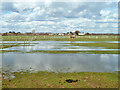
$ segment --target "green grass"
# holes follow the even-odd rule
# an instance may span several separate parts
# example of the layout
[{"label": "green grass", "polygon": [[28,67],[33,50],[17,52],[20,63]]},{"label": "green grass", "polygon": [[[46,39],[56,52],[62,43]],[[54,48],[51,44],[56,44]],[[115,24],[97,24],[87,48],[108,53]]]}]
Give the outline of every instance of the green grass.
[{"label": "green grass", "polygon": [[92,51],[60,51],[46,50],[33,50],[35,51],[25,52],[28,53],[43,53],[56,54],[62,54],[73,53],[86,54],[120,54],[120,52],[118,51],[106,51],[108,50],[104,51],[96,51],[98,50],[94,51],[90,50]]},{"label": "green grass", "polygon": [[[118,88],[118,73],[116,72],[112,73],[106,72],[102,73],[104,72],[97,73],[99,72],[83,72],[63,73],[61,72],[57,73],[44,71],[40,71],[37,73],[31,73],[25,72],[22,74],[17,72],[13,74],[17,77],[16,78],[8,80],[9,79],[3,79],[3,83],[2,87],[5,88]],[[78,80],[78,82],[69,83],[65,81],[65,80],[69,79]]]},{"label": "green grass", "polygon": [[74,39],[70,39],[70,36],[53,36],[43,35],[45,36],[41,35],[39,36],[2,36],[4,42],[5,41],[39,41],[46,40],[61,41],[118,41],[119,39],[117,38],[120,38],[120,36],[116,36],[112,35],[108,36],[108,35],[94,36],[76,36],[76,38]]},{"label": "green grass", "polygon": [[[0,90],[2,89],[2,82],[0,82]],[[0,81],[2,81],[1,78]]]},{"label": "green grass", "polygon": [[0,50],[0,53],[4,53],[11,52],[19,52],[23,53],[19,50]]},{"label": "green grass", "polygon": [[[118,49],[118,43],[69,43],[71,46],[81,46],[94,47],[104,47],[106,49]],[[63,43],[66,44],[67,44],[67,43]]]}]

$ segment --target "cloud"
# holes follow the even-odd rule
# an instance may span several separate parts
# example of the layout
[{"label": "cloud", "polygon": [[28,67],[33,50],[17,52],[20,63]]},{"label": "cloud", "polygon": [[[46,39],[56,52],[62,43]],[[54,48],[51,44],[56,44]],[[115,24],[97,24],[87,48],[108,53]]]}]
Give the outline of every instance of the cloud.
[{"label": "cloud", "polygon": [[84,32],[109,32],[117,32],[117,28],[115,30],[115,27],[117,27],[117,21],[118,14],[116,5],[118,4],[115,2],[50,2],[46,1],[46,2],[22,2],[4,2],[2,8],[2,13],[0,23],[1,21],[2,25],[1,29],[3,29],[2,31],[6,32],[8,30],[12,30],[25,32],[29,31],[33,28],[35,28],[38,33],[40,31],[45,32],[62,32],[79,30]]},{"label": "cloud", "polygon": [[110,14],[110,11],[101,10],[100,13],[102,16],[106,16]]}]

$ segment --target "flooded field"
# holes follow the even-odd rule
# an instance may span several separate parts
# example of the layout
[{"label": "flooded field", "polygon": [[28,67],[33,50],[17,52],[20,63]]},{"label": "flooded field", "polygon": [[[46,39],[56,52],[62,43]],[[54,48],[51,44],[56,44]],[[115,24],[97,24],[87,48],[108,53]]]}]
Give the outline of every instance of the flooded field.
[{"label": "flooded field", "polygon": [[[117,47],[117,43],[120,43],[117,41],[31,41],[33,42],[28,41],[24,42],[25,41],[5,41],[0,43],[2,44],[3,42],[3,47],[5,45],[17,45],[13,47],[4,48],[0,50],[17,50],[25,52],[29,52],[35,50],[47,50],[62,51],[77,51],[92,50],[108,50],[115,51],[119,50],[118,47],[113,48],[115,47],[110,48],[110,49],[99,45],[101,43],[106,44],[107,42],[108,46],[107,47],[109,46],[109,43],[116,44]],[[84,46],[87,44],[88,44],[90,43],[97,44],[100,46],[93,46],[95,45],[91,46]],[[85,44],[85,45],[72,45],[75,44],[82,44],[80,43],[84,44]]]},{"label": "flooded field", "polygon": [[[25,41],[3,41],[5,42],[0,42],[4,45],[11,45],[18,44],[18,46],[16,46],[0,49],[3,50],[7,50],[12,52],[6,52],[2,54],[3,58],[3,67],[5,67],[4,69],[7,69],[15,71],[22,69],[23,70],[28,70],[31,68],[36,71],[51,71],[55,72],[59,71],[72,72],[110,72],[117,71],[118,69],[118,55],[116,54],[97,54],[91,53],[93,54],[79,53],[72,53],[72,51],[78,52],[83,51],[97,51],[95,52],[103,51],[101,52],[108,51],[116,51],[116,52],[120,49],[114,49],[114,47],[110,49],[100,46],[91,46],[93,47],[86,46],[72,45],[81,43],[85,44],[94,43],[99,45],[101,43],[106,44],[104,43],[110,44],[108,43],[117,44],[120,42],[114,41],[73,41],[75,42],[67,41],[31,41],[33,42],[28,41],[24,42]],[[42,52],[40,51],[44,51],[48,52],[52,50],[53,51],[57,51],[53,54],[54,53],[48,53]],[[62,51],[62,53],[56,53],[60,51]],[[71,53],[66,53],[64,52],[68,51]],[[13,52],[12,51],[12,50],[17,50]],[[8,65],[9,67],[8,69],[7,67]],[[20,52],[17,52],[18,51]],[[40,52],[37,52],[38,51]],[[21,52],[23,53],[20,53]],[[33,52],[35,53],[32,53]]]},{"label": "flooded field", "polygon": [[118,0],[109,0],[112,2],[106,2],[106,0],[100,2],[94,2],[95,0],[91,2],[81,2],[77,0],[68,2],[64,0],[62,2],[57,0],[41,0],[43,1],[35,0],[26,1],[20,0],[2,0],[2,4],[0,7],[2,7],[0,25],[1,25],[0,36],[0,62],[1,60],[0,67],[0,89],[2,88],[3,90],[16,88],[37,88],[79,88],[110,88],[114,90],[118,90],[119,84],[118,79],[120,70],[118,67],[119,61],[118,63],[118,58],[120,54],[120,49],[118,44],[120,43],[120,32],[118,32],[119,26],[119,22],[118,18],[120,18],[118,14],[119,5]]},{"label": "flooded field", "polygon": [[21,54],[9,53],[4,55],[3,56],[3,67],[4,67],[9,70],[14,71],[24,70],[28,70],[43,71],[60,72],[92,72],[113,72],[118,70],[118,55],[96,54],[98,55],[86,54],[43,54],[45,53],[37,54]]},{"label": "flooded field", "polygon": [[[56,84],[60,87],[64,86],[65,84],[65,87],[70,87],[71,85],[65,81],[70,79],[74,80],[78,80],[77,84],[72,87],[90,87],[92,83],[90,82],[94,82],[94,86],[92,86],[92,87],[96,87],[97,86],[105,88],[106,87],[117,87],[118,83],[118,72],[117,74],[118,68],[118,50],[119,52],[118,45],[119,41],[2,41],[1,43],[0,41],[1,46],[0,53],[1,60],[2,72],[3,80],[0,80],[0,82],[2,81],[3,82],[2,87],[10,87],[14,88],[19,87],[17,88],[30,87],[28,88],[35,87],[49,87],[49,86],[46,85],[54,85],[50,87],[58,87],[56,85]],[[37,84],[39,81],[40,85]],[[29,84],[27,83],[32,82]],[[98,84],[95,83],[97,82]]]}]

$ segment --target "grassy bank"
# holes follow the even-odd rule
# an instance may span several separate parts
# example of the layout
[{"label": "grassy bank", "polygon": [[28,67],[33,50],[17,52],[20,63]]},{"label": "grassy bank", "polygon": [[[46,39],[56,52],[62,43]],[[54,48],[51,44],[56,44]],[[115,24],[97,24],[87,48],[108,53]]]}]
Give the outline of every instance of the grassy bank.
[{"label": "grassy bank", "polygon": [[[99,72],[101,73],[95,72],[86,72],[70,73],[64,73],[60,72],[58,73],[43,71],[41,71],[37,73],[31,73],[25,72],[22,74],[17,72],[13,74],[17,77],[13,79],[3,79],[3,83],[2,87],[5,88],[117,88],[118,86],[118,73],[116,72],[112,73],[104,72],[105,73]],[[73,82],[70,82],[70,80],[73,80]]]},{"label": "grassy bank", "polygon": [[76,38],[74,39],[70,39],[70,36],[53,36],[45,35],[41,35],[39,36],[2,36],[3,41],[39,41],[46,40],[61,41],[118,41],[119,39],[117,38],[120,38],[120,36],[116,36],[112,35],[108,36],[108,35],[94,36],[76,36]]}]

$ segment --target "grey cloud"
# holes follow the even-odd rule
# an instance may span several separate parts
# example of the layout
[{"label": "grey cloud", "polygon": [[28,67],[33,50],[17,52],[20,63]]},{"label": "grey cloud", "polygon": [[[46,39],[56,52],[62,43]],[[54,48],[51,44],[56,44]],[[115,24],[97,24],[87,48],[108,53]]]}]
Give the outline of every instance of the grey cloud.
[{"label": "grey cloud", "polygon": [[11,2],[2,2],[2,12],[10,11],[17,12],[18,12],[17,9],[12,5],[15,3]]},{"label": "grey cloud", "polygon": [[[81,3],[75,2],[52,2],[49,7],[45,7],[45,4],[40,2],[39,3],[35,3],[35,5],[33,5],[33,7],[26,3],[25,5],[23,2],[24,6],[19,8],[22,9],[20,8],[24,9],[21,11],[26,12],[29,11],[29,12],[33,10],[36,7],[40,7],[45,9],[44,17],[48,15],[50,16],[48,17],[52,16],[50,17],[58,17],[73,18],[83,17],[86,18],[92,18],[93,14],[94,15],[96,16],[95,20],[96,19],[100,18],[101,14],[100,13],[101,10],[109,7],[113,7],[117,5],[116,3],[95,2],[87,2],[83,3],[79,2]],[[20,13],[20,10],[16,10],[19,9],[14,6],[15,3],[10,2],[6,3],[4,1],[3,6],[3,11],[12,11],[17,12],[19,11]],[[79,13],[85,11],[83,10],[87,10],[84,14],[80,15],[79,14]],[[27,6],[25,7],[27,8],[22,8],[26,5],[29,5]],[[71,10],[71,12],[70,13],[67,11]],[[47,15],[46,11],[47,12],[49,12]],[[41,17],[36,17],[39,18]],[[62,9],[64,10],[61,10]]]},{"label": "grey cloud", "polygon": [[[78,2],[80,3],[76,2],[52,2],[49,6],[45,6],[45,4],[43,3],[24,3],[14,3],[11,2],[7,3],[7,2],[2,4],[4,5],[2,6],[3,10],[2,20],[10,24],[3,23],[3,28],[7,28],[10,29],[14,28],[17,31],[22,28],[22,30],[30,31],[29,30],[34,27],[38,32],[42,30],[47,31],[51,31],[61,32],[70,30],[72,31],[81,28],[85,30],[91,32],[93,29],[93,32],[98,32],[102,30],[101,28],[96,28],[99,27],[101,24],[103,19],[105,19],[106,21],[107,24],[108,22],[111,26],[110,22],[106,20],[108,19],[106,17],[102,17],[100,13],[100,11],[108,8],[111,8],[117,5],[116,3],[92,2],[84,2],[86,3]],[[3,14],[5,13],[3,12],[9,12],[7,11],[12,11],[12,13]],[[49,21],[54,22],[49,25],[47,22]],[[113,19],[114,20],[114,18],[109,16],[109,18]],[[100,24],[97,20],[101,20]],[[38,11],[35,11],[36,8],[41,8],[36,10]],[[40,26],[46,27],[44,29],[41,27]],[[39,23],[37,22],[44,22],[46,23]],[[115,23],[113,22],[115,21],[111,21],[111,23]],[[51,27],[53,26],[57,27],[55,28]],[[9,17],[5,16],[8,14]],[[33,21],[38,21],[34,23],[33,22]],[[95,23],[94,20],[96,20],[97,21]],[[113,12],[114,11],[112,11],[111,16]],[[13,24],[16,23],[17,25]],[[103,32],[106,30],[101,31]],[[116,13],[115,10],[114,13]],[[17,14],[17,15],[15,14],[16,12]],[[22,24],[19,23],[22,22]],[[28,23],[31,22],[31,24]],[[92,17],[95,16],[97,17]],[[95,24],[98,23],[97,25]],[[109,26],[108,29],[110,28]],[[16,6],[14,5],[16,4]],[[10,25],[11,23],[11,27]],[[98,29],[96,30],[94,29]],[[20,6],[17,6],[18,5]],[[92,30],[89,30],[90,29]]]}]

